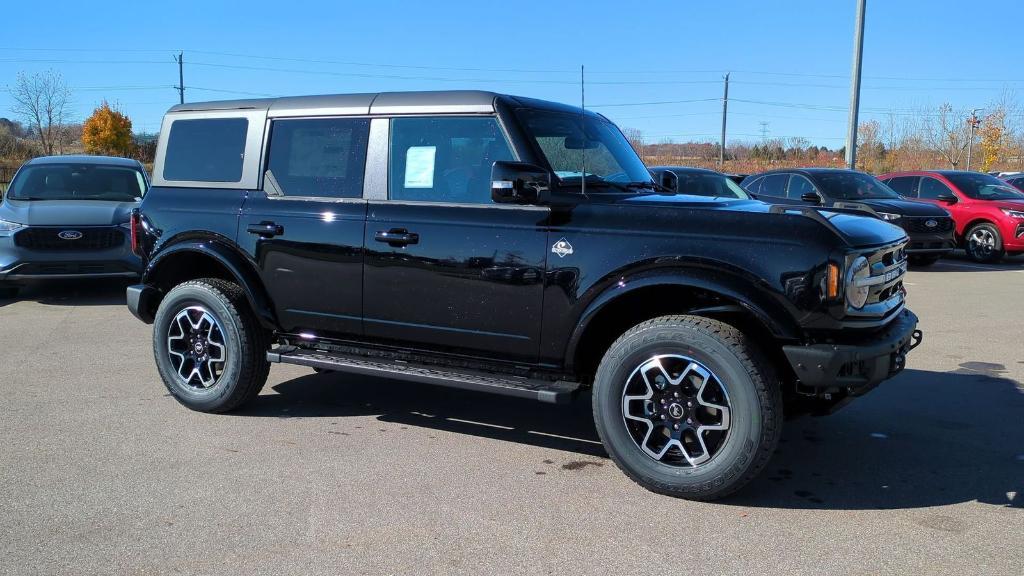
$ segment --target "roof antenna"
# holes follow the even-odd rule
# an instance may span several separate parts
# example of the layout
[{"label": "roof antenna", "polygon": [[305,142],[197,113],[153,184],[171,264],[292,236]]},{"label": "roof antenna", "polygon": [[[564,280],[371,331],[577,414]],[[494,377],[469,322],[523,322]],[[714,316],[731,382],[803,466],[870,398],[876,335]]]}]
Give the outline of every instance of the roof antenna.
[{"label": "roof antenna", "polygon": [[581,193],[585,198],[586,194],[585,178],[586,180],[586,139],[587,137],[585,127],[585,88],[584,65],[581,64],[581,110],[580,114],[582,142],[581,147]]}]

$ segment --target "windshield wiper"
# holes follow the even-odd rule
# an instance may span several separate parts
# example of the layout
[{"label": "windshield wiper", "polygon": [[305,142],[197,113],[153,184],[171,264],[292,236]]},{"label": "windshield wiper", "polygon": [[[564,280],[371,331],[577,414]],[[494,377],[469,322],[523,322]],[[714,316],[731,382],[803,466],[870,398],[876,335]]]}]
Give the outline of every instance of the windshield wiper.
[{"label": "windshield wiper", "polygon": [[623,186],[627,189],[650,189],[659,192],[673,194],[678,194],[678,191],[673,191],[654,181],[638,181],[627,183]]}]

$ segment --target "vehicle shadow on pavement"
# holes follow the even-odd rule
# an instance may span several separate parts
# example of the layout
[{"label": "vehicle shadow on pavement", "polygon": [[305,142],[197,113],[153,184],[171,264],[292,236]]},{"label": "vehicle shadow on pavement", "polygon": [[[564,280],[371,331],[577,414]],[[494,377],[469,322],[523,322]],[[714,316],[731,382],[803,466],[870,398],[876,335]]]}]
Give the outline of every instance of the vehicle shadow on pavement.
[{"label": "vehicle shadow on pavement", "polygon": [[996,263],[978,263],[971,260],[960,250],[951,255],[944,257],[934,264],[927,266],[910,265],[910,272],[934,272],[938,273],[951,271],[956,272],[991,272],[1014,271],[1024,271],[1024,256],[1009,256]]},{"label": "vehicle shadow on pavement", "polygon": [[[970,361],[954,373],[908,370],[833,416],[821,418],[805,417],[786,423],[777,454],[757,479],[721,504],[752,507],[849,510],[919,508],[973,501],[1014,508],[1024,507],[1024,389],[1004,376],[1005,366]],[[473,392],[396,381],[339,374],[319,374],[295,378],[272,387],[278,394],[264,394],[236,414],[280,418],[375,416],[381,421],[562,450],[597,457],[606,457],[592,422],[589,393],[582,394],[571,404],[559,406]]]},{"label": "vehicle shadow on pavement", "polygon": [[119,279],[81,279],[79,280],[59,280],[28,284],[23,286],[15,298],[0,298],[0,308],[21,301],[34,301],[44,305],[67,306],[83,306],[126,305],[126,288],[131,282]]}]

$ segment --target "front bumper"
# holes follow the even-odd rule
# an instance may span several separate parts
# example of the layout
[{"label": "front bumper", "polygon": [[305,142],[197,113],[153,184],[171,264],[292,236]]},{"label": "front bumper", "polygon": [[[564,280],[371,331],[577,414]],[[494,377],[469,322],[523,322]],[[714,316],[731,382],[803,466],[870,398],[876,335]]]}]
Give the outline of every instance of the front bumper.
[{"label": "front bumper", "polygon": [[17,245],[12,233],[0,234],[0,282],[9,282],[16,283],[26,281],[58,279],[93,278],[138,278],[142,269],[141,259],[131,251],[127,241],[109,248],[99,249],[81,249],[69,250],[35,249]]},{"label": "front bumper", "polygon": [[937,255],[949,253],[953,251],[955,247],[955,242],[952,231],[942,233],[914,233],[908,234],[909,240],[906,249],[907,254],[918,255],[933,254]]},{"label": "front bumper", "polygon": [[921,342],[922,334],[917,328],[918,317],[906,308],[881,331],[831,343],[783,346],[783,351],[799,380],[799,386],[821,392],[845,392],[852,395],[863,393],[898,373],[905,367],[906,354]]}]

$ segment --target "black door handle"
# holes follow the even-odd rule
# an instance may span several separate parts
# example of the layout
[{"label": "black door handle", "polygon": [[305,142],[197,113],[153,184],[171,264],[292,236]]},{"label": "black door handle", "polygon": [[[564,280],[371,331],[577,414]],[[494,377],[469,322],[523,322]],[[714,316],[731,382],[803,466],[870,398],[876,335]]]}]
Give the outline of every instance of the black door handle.
[{"label": "black door handle", "polygon": [[399,247],[418,243],[419,239],[419,234],[412,233],[403,228],[395,228],[387,231],[377,231],[375,234],[375,240],[379,242],[384,242],[393,247]]},{"label": "black door handle", "polygon": [[269,221],[263,221],[258,223],[252,223],[247,226],[247,232],[266,238],[284,234],[284,227]]}]

